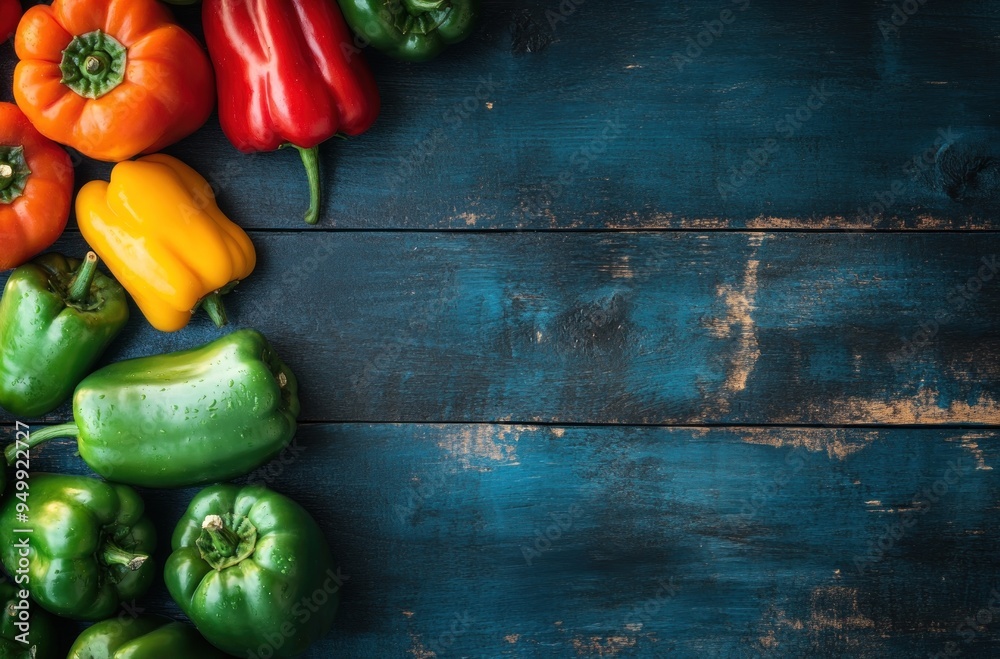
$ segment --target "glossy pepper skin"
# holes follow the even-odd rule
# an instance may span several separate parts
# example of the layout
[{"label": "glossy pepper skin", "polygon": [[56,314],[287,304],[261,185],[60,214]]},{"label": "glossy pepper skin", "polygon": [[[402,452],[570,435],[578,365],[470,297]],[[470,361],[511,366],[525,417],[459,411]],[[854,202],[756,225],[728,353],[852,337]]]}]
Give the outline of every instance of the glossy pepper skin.
[{"label": "glossy pepper skin", "polygon": [[[293,438],[300,408],[295,377],[258,331],[244,328],[196,349],[118,362],[95,372],[80,382],[73,399],[74,423],[32,431],[26,445],[34,447],[53,437],[77,436],[80,457],[98,474],[116,482],[151,488],[178,488],[222,481],[246,475],[278,454]],[[12,465],[13,445],[5,453]]]},{"label": "glossy pepper skin", "polygon": [[26,632],[17,623],[25,624],[18,618],[23,609],[25,599],[21,596],[28,594],[23,585],[19,586],[4,580],[0,585],[0,659],[63,659],[65,646],[61,641],[66,632],[62,630],[57,618],[29,601],[27,605],[28,627],[26,644],[17,640]]},{"label": "glossy pepper skin", "polygon": [[66,659],[224,659],[228,656],[212,646],[192,627],[157,616],[141,616],[122,620],[113,619],[97,623],[84,631],[73,644]]},{"label": "glossy pepper skin", "polygon": [[[147,591],[155,576],[155,567],[149,556],[155,548],[156,538],[153,525],[144,515],[144,502],[132,488],[80,476],[32,473],[27,497],[28,521],[18,520],[18,497],[7,497],[0,511],[0,534],[5,540],[0,546],[0,556],[6,569],[13,574],[23,550],[28,554],[31,597],[43,608],[56,615],[79,620],[100,620],[111,616],[121,604],[139,597]],[[27,549],[19,549],[23,540]]]},{"label": "glossy pepper skin", "polygon": [[89,372],[129,319],[129,310],[125,290],[115,281],[97,271],[97,255],[91,252],[83,262],[53,253],[46,254],[15,270],[8,279],[0,304],[0,406],[20,417],[38,417],[51,411],[70,397],[75,387]]},{"label": "glossy pepper skin", "polygon": [[40,134],[17,107],[10,103],[0,103],[0,271],[21,265],[51,245],[63,232],[70,212],[74,183],[74,173],[70,157],[60,146]]},{"label": "glossy pepper skin", "polygon": [[5,41],[10,38],[14,34],[22,14],[22,9],[20,0],[0,0],[0,41]]},{"label": "glossy pepper skin", "polygon": [[220,296],[251,274],[256,264],[256,252],[248,235],[220,211],[208,181],[194,170],[177,159],[163,154],[156,154],[117,164],[112,171],[110,182],[92,181],[83,186],[76,199],[77,222],[85,239],[134,299],[139,308],[154,328],[167,332],[180,330],[188,324],[195,309],[202,305],[219,327],[227,323]]},{"label": "glossy pepper skin", "polygon": [[[303,508],[287,497],[260,486],[243,487],[225,484],[210,487],[197,494],[173,532],[172,553],[165,564],[165,581],[170,594],[209,642],[232,655],[243,657],[260,654],[263,648],[272,648],[275,657],[293,657],[303,652],[329,630],[338,607],[340,579],[321,529]],[[285,640],[280,647],[275,648],[274,638]]]},{"label": "glossy pepper skin", "polygon": [[400,60],[419,62],[430,60],[439,55],[447,46],[464,40],[472,33],[478,21],[480,8],[478,0],[338,0],[346,20],[360,37],[370,43],[374,48]]},{"label": "glossy pepper skin", "polygon": [[94,159],[116,162],[161,149],[196,131],[209,117],[215,102],[214,77],[210,62],[197,40],[175,23],[168,9],[156,0],[56,0],[50,5],[35,5],[25,12],[15,35],[15,50],[19,60],[14,73],[14,100],[41,133]]},{"label": "glossy pepper skin", "polygon": [[319,219],[321,187],[318,160],[318,145],[339,132],[355,136],[370,128],[379,113],[380,100],[374,78],[353,42],[353,36],[333,0],[205,0],[202,7],[205,37],[218,80],[220,123],[227,137],[242,152],[272,151],[284,146],[294,146],[301,154],[310,182],[311,204],[305,220],[314,225]]}]

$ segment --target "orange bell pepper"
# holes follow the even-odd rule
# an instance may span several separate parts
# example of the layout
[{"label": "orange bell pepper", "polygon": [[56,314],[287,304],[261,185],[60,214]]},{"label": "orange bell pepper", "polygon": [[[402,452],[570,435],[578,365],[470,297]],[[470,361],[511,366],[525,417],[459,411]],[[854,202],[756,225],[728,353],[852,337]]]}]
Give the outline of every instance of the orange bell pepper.
[{"label": "orange bell pepper", "polygon": [[14,73],[14,98],[20,108],[43,135],[96,159],[114,162],[125,160],[138,154],[154,152],[194,132],[208,119],[215,102],[214,74],[208,56],[194,37],[175,23],[168,9],[156,0],[56,0],[50,5],[37,5],[26,11],[15,34],[15,50],[19,60]]},{"label": "orange bell pepper", "polygon": [[16,105],[0,102],[0,271],[19,266],[51,245],[63,232],[70,212],[74,180],[74,172],[69,155],[58,145],[39,134]]}]

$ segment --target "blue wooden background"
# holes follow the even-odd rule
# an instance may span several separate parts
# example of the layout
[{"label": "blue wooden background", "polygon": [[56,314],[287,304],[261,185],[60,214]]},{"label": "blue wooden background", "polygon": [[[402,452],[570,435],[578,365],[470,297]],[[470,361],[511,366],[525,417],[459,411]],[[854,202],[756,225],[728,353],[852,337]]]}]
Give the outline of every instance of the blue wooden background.
[{"label": "blue wooden background", "polygon": [[[233,327],[255,326],[269,336],[302,381],[303,429],[282,459],[250,476],[298,499],[321,521],[347,578],[336,628],[308,658],[345,657],[991,657],[1000,655],[1000,453],[997,442],[1000,425],[1000,143],[995,112],[1000,100],[1000,7],[987,0],[702,0],[617,2],[494,0],[476,36],[429,65],[405,65],[371,54],[385,107],[370,133],[325,147],[325,219],[317,229],[303,227],[307,188],[294,153],[241,156],[224,139],[216,121],[169,150],[210,177],[225,211],[250,231],[261,256],[258,271],[228,298]],[[157,334],[136,314],[108,361],[198,345],[220,334],[204,317],[176,335]],[[193,492],[144,492],[165,538]],[[67,441],[37,451],[37,467],[88,473]],[[85,246],[72,225],[56,248],[79,255]],[[83,160],[78,181],[107,176],[109,166]],[[143,606],[176,614],[161,585]],[[13,59],[8,45],[1,58],[7,82]],[[197,10],[179,9],[183,21],[196,26]],[[66,420],[65,407],[35,424]],[[14,418],[0,416],[8,438]]]}]

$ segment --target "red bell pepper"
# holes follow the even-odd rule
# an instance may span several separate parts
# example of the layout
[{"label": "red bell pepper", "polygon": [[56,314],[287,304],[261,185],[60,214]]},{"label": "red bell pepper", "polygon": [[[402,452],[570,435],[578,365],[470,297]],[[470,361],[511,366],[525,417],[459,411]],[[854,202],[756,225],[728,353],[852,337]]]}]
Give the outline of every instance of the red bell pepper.
[{"label": "red bell pepper", "polygon": [[20,0],[0,0],[0,41],[5,41],[13,35],[23,14]]},{"label": "red bell pepper", "polygon": [[271,151],[290,145],[299,150],[309,178],[311,203],[305,222],[315,224],[319,218],[321,186],[319,174],[318,145],[339,132],[356,136],[371,127],[381,107],[378,91],[372,74],[353,43],[353,36],[334,0],[205,0],[202,7],[205,38],[218,80],[220,124],[228,138],[241,152]]}]

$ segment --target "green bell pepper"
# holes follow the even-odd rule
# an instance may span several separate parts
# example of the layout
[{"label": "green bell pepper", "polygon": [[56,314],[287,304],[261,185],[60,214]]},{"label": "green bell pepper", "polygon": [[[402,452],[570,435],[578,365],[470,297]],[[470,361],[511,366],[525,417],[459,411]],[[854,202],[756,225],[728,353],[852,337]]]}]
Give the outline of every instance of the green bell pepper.
[{"label": "green bell pepper", "polygon": [[58,618],[35,606],[31,606],[30,601],[20,596],[28,594],[25,589],[10,582],[0,582],[0,659],[63,659],[64,646],[61,640],[65,634],[59,628]]},{"label": "green bell pepper", "polygon": [[44,255],[16,269],[8,279],[0,305],[0,405],[13,414],[24,417],[37,417],[48,413],[70,397],[74,388],[91,369],[114,338],[121,332],[129,317],[127,295],[119,283],[97,271],[97,256],[92,251],[83,262],[53,253]]},{"label": "green bell pepper", "polygon": [[[80,457],[98,474],[116,482],[151,488],[189,487],[227,480],[248,474],[278,454],[293,438],[300,408],[295,377],[258,331],[243,328],[197,349],[119,362],[92,373],[78,385],[73,401],[75,422],[33,431],[26,443],[30,449],[53,437],[77,436]],[[7,463],[13,464],[14,445],[6,450]]]},{"label": "green bell pepper", "polygon": [[90,627],[79,636],[71,648],[66,659],[226,659],[227,655],[212,646],[190,626],[157,616],[142,616],[121,621],[113,619],[98,623]]},{"label": "green bell pepper", "polygon": [[416,62],[427,61],[437,56],[449,45],[462,41],[471,34],[478,20],[479,12],[479,0],[338,0],[345,18],[357,34],[377,49],[398,59]]},{"label": "green bell pepper", "polygon": [[[113,614],[123,601],[135,599],[147,591],[155,577],[154,562],[148,558],[156,545],[154,525],[143,515],[144,505],[138,494],[129,487],[80,476],[32,473],[27,497],[8,496],[0,509],[0,557],[9,574],[29,579],[23,586],[40,606],[56,615],[81,620],[101,620]],[[29,511],[20,513],[17,505],[25,502]]]},{"label": "green bell pepper", "polygon": [[313,518],[293,500],[260,486],[215,485],[197,494],[176,528],[172,541],[173,551],[165,565],[165,580],[169,593],[208,641],[235,656],[291,657],[300,654],[329,631],[337,609],[342,578],[334,570],[333,559],[323,534]]}]

